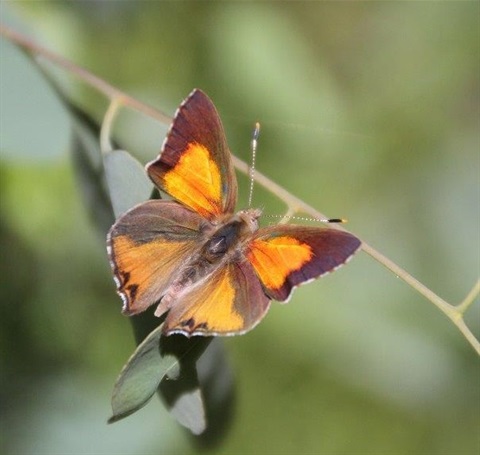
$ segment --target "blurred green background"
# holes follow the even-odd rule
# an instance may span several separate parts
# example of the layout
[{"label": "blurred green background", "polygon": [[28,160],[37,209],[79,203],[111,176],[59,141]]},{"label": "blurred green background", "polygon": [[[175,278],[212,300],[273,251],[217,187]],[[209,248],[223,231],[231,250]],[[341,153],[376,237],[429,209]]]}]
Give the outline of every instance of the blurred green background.
[{"label": "blurred green background", "polygon": [[[262,123],[256,168],[329,216],[349,218],[348,228],[388,256],[448,301],[458,303],[472,287],[480,272],[480,101],[480,6],[478,2],[343,3],[297,2],[0,2],[1,20],[136,97],[170,114],[195,86],[209,93],[221,113],[232,151],[247,162],[250,158],[249,142],[254,121]],[[156,398],[143,410],[121,422],[107,426],[110,396],[115,378],[135,346],[128,319],[122,316],[106,257],[104,233],[96,230],[84,206],[69,158],[69,118],[34,66],[9,43],[0,39],[0,288],[1,453],[137,454],[141,453],[184,454],[196,452],[187,434],[172,419]],[[275,304],[263,322],[249,334],[224,340],[237,384],[236,417],[223,443],[211,453],[248,454],[478,454],[480,450],[480,366],[477,355],[456,329],[434,306],[361,252],[345,269],[298,290],[288,306]],[[116,134],[143,163],[157,155],[167,127],[138,115],[121,116]],[[100,121],[106,105],[102,96],[60,75],[82,106]],[[254,201],[268,213],[282,214],[282,206],[257,186]],[[480,315],[478,300],[467,313],[467,322],[479,337]],[[240,178],[242,204],[246,201],[247,179]]]}]

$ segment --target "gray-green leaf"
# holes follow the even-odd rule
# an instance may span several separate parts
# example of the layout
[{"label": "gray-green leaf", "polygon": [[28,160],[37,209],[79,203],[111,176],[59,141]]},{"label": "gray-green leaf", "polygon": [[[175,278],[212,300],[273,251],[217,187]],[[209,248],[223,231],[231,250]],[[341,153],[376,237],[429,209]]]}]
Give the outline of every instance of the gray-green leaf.
[{"label": "gray-green leaf", "polygon": [[140,162],[127,152],[123,150],[114,150],[104,154],[104,164],[105,174],[111,201],[114,212],[116,218],[134,206],[149,199],[152,192],[153,186],[151,182],[147,177],[144,169]]},{"label": "gray-green leaf", "polygon": [[133,413],[145,405],[155,393],[162,379],[166,375],[172,379],[176,378],[179,373],[179,364],[177,358],[173,355],[168,354],[162,355],[160,351],[160,341],[162,325],[161,324],[158,328],[151,332],[141,344],[137,348],[124,367],[117,380],[114,389],[112,397],[112,409],[113,413],[108,423],[111,423],[121,419]]}]

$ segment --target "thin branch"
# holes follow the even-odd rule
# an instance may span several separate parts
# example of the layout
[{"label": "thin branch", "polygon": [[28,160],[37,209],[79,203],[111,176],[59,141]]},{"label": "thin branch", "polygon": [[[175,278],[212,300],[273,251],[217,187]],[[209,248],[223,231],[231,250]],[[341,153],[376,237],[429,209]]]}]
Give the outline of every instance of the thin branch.
[{"label": "thin branch", "polygon": [[465,298],[460,304],[456,306],[456,309],[459,313],[463,315],[473,302],[476,297],[480,294],[480,280],[478,280],[469,293]]},{"label": "thin branch", "polygon": [[479,342],[471,331],[466,324],[463,318],[461,317],[460,317],[455,320],[453,318],[452,320],[456,326],[475,350],[476,351],[479,356],[480,354],[480,344]]},{"label": "thin branch", "polygon": [[35,43],[25,36],[4,25],[0,24],[0,34],[18,45],[25,50],[37,56],[40,56],[52,63],[72,74],[98,91],[108,98],[113,99],[117,99],[123,104],[127,105],[131,108],[147,116],[154,117],[162,123],[167,124],[171,123],[171,117],[148,105],[130,96],[98,77],[94,75],[87,70],[60,56]]},{"label": "thin branch", "polygon": [[[108,116],[118,108],[116,104],[125,106],[165,124],[171,123],[171,118],[160,111],[131,97],[88,71],[34,43],[29,39],[7,27],[0,25],[0,34],[34,55],[40,56],[69,72],[87,84],[96,89],[113,102],[107,112]],[[480,344],[463,320],[463,315],[474,299],[480,292],[480,280],[460,305],[454,306],[448,303],[400,267],[365,242],[362,242],[362,250],[388,269],[431,302],[450,319],[480,356]],[[288,213],[303,212],[315,218],[326,219],[327,217],[256,170],[255,181],[287,204],[288,208]],[[249,165],[233,155],[233,161],[236,168],[248,176],[249,170]],[[331,228],[347,231],[340,225],[332,225]]]},{"label": "thin branch", "polygon": [[121,106],[121,100],[118,98],[112,98],[104,117],[103,121],[101,125],[100,138],[100,147],[103,154],[107,153],[112,151],[111,134],[112,126],[119,109]]}]

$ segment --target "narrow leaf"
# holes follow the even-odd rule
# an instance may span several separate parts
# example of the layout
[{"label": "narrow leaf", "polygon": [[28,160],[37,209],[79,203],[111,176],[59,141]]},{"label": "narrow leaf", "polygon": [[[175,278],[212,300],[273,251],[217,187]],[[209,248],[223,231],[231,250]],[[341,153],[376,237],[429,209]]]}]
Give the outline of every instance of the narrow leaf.
[{"label": "narrow leaf", "polygon": [[[196,444],[202,447],[211,447],[219,443],[225,435],[231,421],[234,397],[233,376],[226,359],[223,340],[216,338],[205,339],[199,338],[200,344],[194,348],[192,352],[182,359],[181,375],[175,382],[166,378],[161,382],[159,390],[169,409],[172,416],[182,425],[187,428],[196,436],[195,440]],[[183,343],[187,344],[192,341],[185,338]]]},{"label": "narrow leaf", "polygon": [[149,199],[152,192],[153,186],[151,182],[147,177],[144,169],[140,162],[127,152],[123,150],[115,150],[104,154],[104,164],[105,174],[114,213],[116,218],[134,206]]},{"label": "narrow leaf", "polygon": [[188,403],[188,417],[182,412],[185,408],[177,409],[175,416],[179,415],[183,426],[187,422],[193,422],[189,428],[199,428],[200,424],[197,417],[204,415],[202,397],[200,393],[187,396],[193,390],[199,389],[199,385],[196,372],[196,363],[211,341],[210,338],[197,337],[189,339],[181,335],[174,335],[167,337],[162,336],[162,324],[149,334],[139,345],[122,370],[115,384],[112,399],[112,416],[109,420],[109,424],[117,421],[133,413],[145,405],[155,393],[163,379],[168,385],[167,390],[160,388],[163,397],[167,403],[173,403],[181,398],[183,404]]},{"label": "narrow leaf", "polygon": [[186,392],[179,396],[175,403],[174,402],[170,410],[171,415],[183,426],[191,431],[195,435],[200,435],[207,429],[207,422],[205,413],[204,402],[200,387],[198,387],[189,392]]},{"label": "narrow leaf", "polygon": [[[71,115],[73,125],[72,134],[72,154],[75,173],[79,184],[80,193],[82,194],[84,202],[90,213],[90,216],[95,225],[104,236],[114,221],[114,215],[109,193],[106,188],[100,148],[98,143],[99,127],[87,114],[70,104],[68,110]],[[65,97],[61,99],[66,103]]]},{"label": "narrow leaf", "polygon": [[197,445],[204,447],[211,447],[219,444],[227,432],[232,421],[233,415],[235,396],[235,385],[234,376],[230,367],[226,353],[225,345],[222,339],[215,338],[197,362],[196,367],[203,398],[205,404],[208,426],[199,438],[194,439]]},{"label": "narrow leaf", "polygon": [[208,351],[213,338],[198,337],[188,338],[181,335],[174,335],[161,338],[161,349],[164,354],[173,353],[180,361],[181,368],[179,377],[172,381],[170,376],[163,379],[159,388],[159,394],[165,402],[172,416],[183,426],[189,429],[194,435],[198,435],[204,432],[207,427],[206,404],[204,398],[203,391],[197,375],[197,363]]},{"label": "narrow leaf", "polygon": [[119,420],[127,416],[136,411],[145,405],[155,393],[163,377],[167,374],[173,379],[179,375],[179,364],[177,358],[173,355],[162,355],[160,352],[160,342],[162,325],[150,333],[142,343],[137,348],[124,367],[115,384],[112,399],[112,409],[113,413],[108,422],[111,423]]}]

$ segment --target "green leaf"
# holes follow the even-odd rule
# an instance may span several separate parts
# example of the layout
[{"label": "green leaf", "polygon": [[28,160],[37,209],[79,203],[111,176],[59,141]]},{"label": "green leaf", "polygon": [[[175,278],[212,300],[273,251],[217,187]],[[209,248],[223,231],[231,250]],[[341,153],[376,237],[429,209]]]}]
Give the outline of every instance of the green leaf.
[{"label": "green leaf", "polygon": [[84,202],[89,211],[91,219],[102,234],[105,234],[113,223],[115,219],[109,193],[106,186],[101,152],[98,139],[100,132],[100,127],[85,113],[71,103],[62,95],[62,98],[67,106],[73,123],[72,134],[72,155],[75,173],[78,179],[80,191],[83,197]]},{"label": "green leaf", "polygon": [[105,175],[109,191],[111,201],[116,218],[134,206],[149,199],[152,192],[153,186],[151,182],[147,177],[144,169],[140,162],[127,152],[123,150],[115,150],[104,154],[104,163]]},{"label": "green leaf", "polygon": [[168,355],[162,356],[160,352],[160,342],[162,325],[160,325],[139,345],[122,370],[115,384],[112,399],[112,416],[108,422],[111,423],[119,420],[127,416],[136,411],[145,405],[155,393],[163,377],[168,374],[173,379],[179,375],[179,364],[177,358],[173,355]]},{"label": "green leaf", "polygon": [[210,447],[218,444],[225,435],[232,421],[234,411],[235,389],[235,385],[234,376],[229,364],[223,339],[215,338],[197,362],[196,367],[205,405],[208,425],[201,437],[196,439],[196,443],[201,446],[206,446]]},{"label": "green leaf", "polygon": [[181,394],[171,407],[170,412],[175,419],[183,426],[191,431],[195,435],[200,435],[206,430],[207,426],[206,413],[205,414],[204,402],[200,387],[196,387],[194,390]]},{"label": "green leaf", "polygon": [[189,339],[181,335],[166,337],[162,336],[162,324],[147,336],[143,342],[139,345],[122,370],[115,384],[112,399],[112,416],[108,423],[117,421],[133,413],[145,405],[152,397],[163,379],[166,386],[160,389],[173,414],[181,424],[187,427],[196,434],[203,431],[206,427],[205,412],[196,372],[196,362],[211,341],[210,338],[197,337]]},{"label": "green leaf", "polygon": [[164,377],[158,390],[161,397],[166,404],[172,416],[183,426],[187,428],[195,435],[199,435],[207,429],[207,404],[205,403],[203,391],[197,375],[197,363],[205,354],[213,338],[197,337],[188,338],[182,335],[172,335],[161,339],[161,352],[165,355],[173,354],[179,360],[181,367],[179,376],[174,380],[169,376]]},{"label": "green leaf", "polygon": [[233,377],[226,358],[223,340],[219,338],[201,339],[202,344],[194,352],[183,359],[181,376],[175,382],[166,378],[161,382],[159,390],[171,413],[179,423],[186,427],[196,436],[195,443],[203,447],[210,447],[218,443],[226,433],[232,417],[234,394],[234,384]]}]

